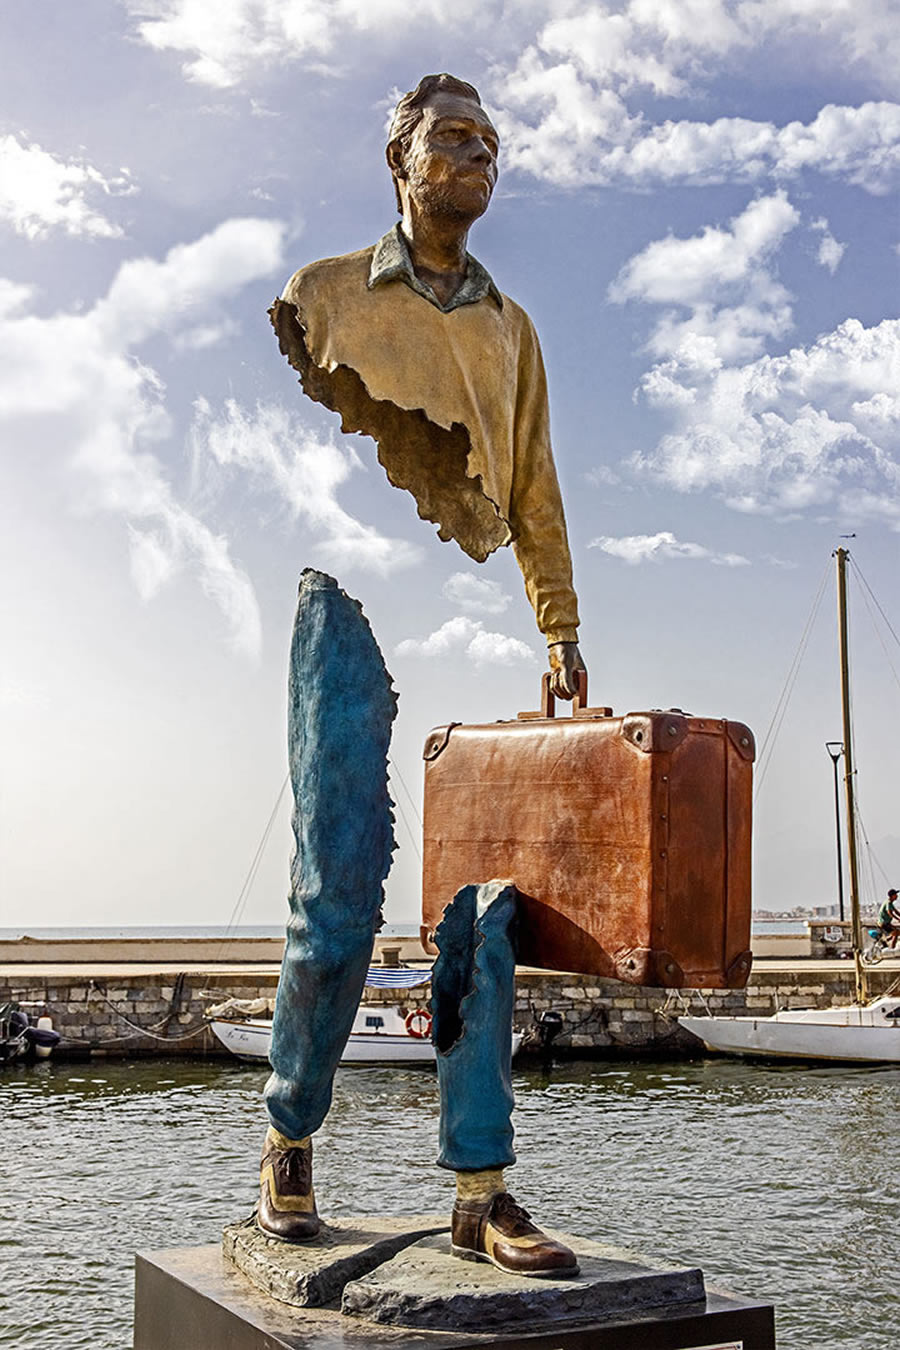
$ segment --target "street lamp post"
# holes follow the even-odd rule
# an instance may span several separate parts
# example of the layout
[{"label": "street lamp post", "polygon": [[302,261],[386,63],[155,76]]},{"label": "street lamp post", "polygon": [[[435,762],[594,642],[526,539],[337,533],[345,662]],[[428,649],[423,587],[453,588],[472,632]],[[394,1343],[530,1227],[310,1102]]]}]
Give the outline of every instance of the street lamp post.
[{"label": "street lamp post", "polygon": [[842,923],[844,919],[843,873],[840,816],[840,798],[838,764],[844,753],[844,746],[842,742],[826,742],[825,747],[833,763],[834,779],[837,869],[839,907],[839,916]]}]

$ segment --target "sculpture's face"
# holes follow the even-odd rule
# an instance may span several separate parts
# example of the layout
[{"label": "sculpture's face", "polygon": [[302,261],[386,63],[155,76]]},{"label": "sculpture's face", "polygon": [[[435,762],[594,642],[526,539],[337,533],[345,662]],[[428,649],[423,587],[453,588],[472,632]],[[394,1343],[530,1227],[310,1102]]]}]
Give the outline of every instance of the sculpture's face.
[{"label": "sculpture's face", "polygon": [[423,212],[472,222],[483,214],[489,203],[497,177],[498,134],[481,106],[473,100],[455,94],[440,92],[432,97],[424,107],[422,118],[415,128],[403,162],[409,193]]}]

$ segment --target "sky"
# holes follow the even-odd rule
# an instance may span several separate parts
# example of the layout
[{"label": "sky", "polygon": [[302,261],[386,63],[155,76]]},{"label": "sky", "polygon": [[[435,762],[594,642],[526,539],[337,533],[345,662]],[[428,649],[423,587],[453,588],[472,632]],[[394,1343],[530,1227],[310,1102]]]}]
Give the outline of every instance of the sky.
[{"label": "sky", "polygon": [[758,737],[754,896],[763,910],[832,903],[836,893],[833,776],[824,742],[841,739],[832,550],[850,547],[855,726],[866,898],[900,879],[897,758],[900,753],[900,324],[897,320],[900,158],[900,6],[896,0],[476,0],[83,0],[79,5],[4,5],[0,25],[0,926],[280,923],[285,915],[290,841],[286,779],[286,666],[298,576],[307,565],[326,570],[363,603],[400,696],[391,759],[399,847],[387,886],[389,922],[418,922],[422,746],[432,725],[494,721],[537,706],[543,651],[510,549],[479,567],[417,517],[412,498],[390,487],[366,438],[342,436],[334,416],[306,399],[278,350],[265,311],[297,266],[374,243],[397,219],[383,145],[392,103],[425,73],[448,70],[476,84],[501,134],[500,179],[488,214],[473,227],[468,247],[535,320],[547,364],[555,454],[567,511],[591,700],[624,712],[667,706],[747,722]]}]

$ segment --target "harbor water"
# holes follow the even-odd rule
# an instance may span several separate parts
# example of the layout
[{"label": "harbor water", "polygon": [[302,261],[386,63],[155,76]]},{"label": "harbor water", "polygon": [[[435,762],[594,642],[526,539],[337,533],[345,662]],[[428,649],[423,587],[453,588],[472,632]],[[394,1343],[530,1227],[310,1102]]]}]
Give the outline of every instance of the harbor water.
[{"label": "harbor water", "polygon": [[[518,1165],[508,1176],[516,1196],[546,1223],[671,1261],[701,1265],[709,1282],[776,1303],[780,1350],[882,1350],[894,1341],[900,1317],[896,1258],[896,1183],[891,1161],[896,1152],[900,1070],[746,1065],[719,1059],[686,1063],[570,1064],[515,1073]],[[231,1064],[158,1060],[7,1068],[0,1075],[0,1346],[28,1350],[126,1350],[131,1344],[134,1250],[217,1242],[224,1224],[249,1213],[254,1201],[254,1170],[265,1125],[261,1097],[266,1071]],[[322,1214],[450,1212],[453,1176],[436,1169],[437,1082],[430,1070],[340,1069],[333,1110],[317,1138],[316,1187]]]}]

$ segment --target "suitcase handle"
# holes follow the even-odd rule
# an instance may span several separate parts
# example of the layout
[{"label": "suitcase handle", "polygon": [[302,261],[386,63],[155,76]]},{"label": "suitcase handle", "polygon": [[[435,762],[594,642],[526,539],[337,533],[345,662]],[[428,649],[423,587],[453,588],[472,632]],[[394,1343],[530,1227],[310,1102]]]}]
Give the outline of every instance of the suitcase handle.
[{"label": "suitcase handle", "polygon": [[[613,708],[604,706],[592,707],[587,706],[588,690],[586,670],[576,671],[577,691],[573,700],[572,718],[597,719],[612,716]],[[543,673],[541,692],[541,707],[539,711],[524,711],[517,714],[519,720],[536,720],[553,719],[555,715],[556,699],[551,687],[551,672]]]}]

